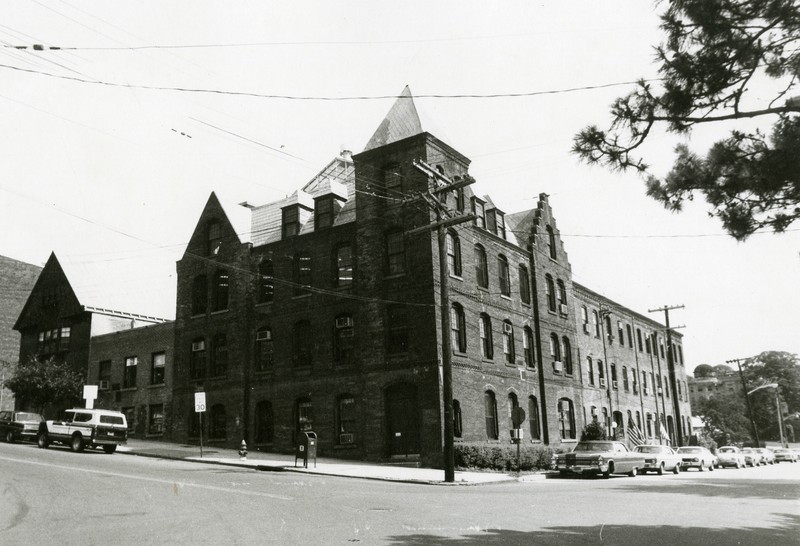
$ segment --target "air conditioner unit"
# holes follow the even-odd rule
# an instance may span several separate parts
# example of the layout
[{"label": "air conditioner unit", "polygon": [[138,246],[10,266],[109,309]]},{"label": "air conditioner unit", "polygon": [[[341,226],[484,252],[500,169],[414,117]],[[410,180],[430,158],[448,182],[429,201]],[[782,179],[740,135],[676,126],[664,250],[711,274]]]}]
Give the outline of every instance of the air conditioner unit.
[{"label": "air conditioner unit", "polygon": [[524,430],[520,428],[521,429],[510,429],[510,436],[512,440],[522,440],[524,437]]},{"label": "air conditioner unit", "polygon": [[336,318],[335,324],[336,328],[349,328],[353,326],[353,321],[352,317],[346,316],[344,317],[340,317]]},{"label": "air conditioner unit", "polygon": [[590,330],[589,329],[589,323],[583,323],[583,332],[587,334],[589,334]]},{"label": "air conditioner unit", "polygon": [[559,401],[559,411],[564,412],[568,412],[569,410],[569,403],[566,401],[563,400]]},{"label": "air conditioner unit", "polygon": [[343,433],[339,435],[339,443],[342,444],[353,444],[354,442],[354,434],[352,433]]},{"label": "air conditioner unit", "polygon": [[193,352],[204,351],[205,349],[205,341],[203,340],[198,340],[200,341],[196,341],[192,342],[192,350]]},{"label": "air conditioner unit", "polygon": [[599,381],[599,383],[601,387],[605,387],[606,385],[606,380],[603,378],[602,377]]},{"label": "air conditioner unit", "polygon": [[100,380],[99,383],[98,389],[101,390],[109,390],[110,388],[110,382],[107,380]]},{"label": "air conditioner unit", "polygon": [[617,389],[618,387],[618,383],[615,379],[613,382],[612,380],[612,385],[613,389]]},{"label": "air conditioner unit", "polygon": [[271,334],[271,330],[262,330],[257,332],[256,339],[258,341],[270,341],[272,338]]},{"label": "air conditioner unit", "polygon": [[568,308],[567,304],[560,304],[560,313],[564,315],[567,315],[568,313]]},{"label": "air conditioner unit", "polygon": [[597,409],[596,407],[592,407],[591,410],[591,414],[592,416],[596,416],[597,414]]},{"label": "air conditioner unit", "polygon": [[662,392],[662,388],[658,388],[657,390],[657,394],[660,395],[662,395],[663,391]]},{"label": "air conditioner unit", "polygon": [[513,332],[513,326],[509,323],[504,323],[503,325],[503,329],[504,333],[509,333],[509,334]]},{"label": "air conditioner unit", "polygon": [[563,371],[563,363],[559,361],[554,361],[553,364],[553,368],[555,372],[560,373]]}]

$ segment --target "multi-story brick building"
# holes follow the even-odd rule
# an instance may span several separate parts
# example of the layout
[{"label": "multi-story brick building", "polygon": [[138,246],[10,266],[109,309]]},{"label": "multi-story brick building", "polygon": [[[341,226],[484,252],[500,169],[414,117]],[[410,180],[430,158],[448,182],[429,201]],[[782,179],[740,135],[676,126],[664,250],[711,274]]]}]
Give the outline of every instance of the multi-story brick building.
[{"label": "multi-story brick building", "polygon": [[[673,332],[670,353],[663,326],[573,282],[570,263],[546,194],[540,194],[535,209],[507,215],[488,198],[474,194],[469,183],[469,159],[422,127],[412,99],[407,93],[395,104],[361,154],[339,156],[305,186],[284,200],[261,206],[230,206],[212,193],[177,269],[178,285],[175,331],[172,437],[182,441],[197,441],[202,428],[194,407],[194,392],[205,392],[208,409],[202,427],[208,442],[234,446],[245,438],[250,446],[266,450],[291,450],[300,431],[315,430],[321,454],[375,459],[412,454],[436,462],[443,447],[442,349],[443,335],[452,339],[454,426],[456,441],[508,442],[511,408],[521,405],[527,412],[525,441],[556,445],[574,442],[587,422],[606,411],[608,425],[621,438],[632,424],[655,438],[663,428],[676,443],[685,436],[689,407],[680,334]],[[434,231],[422,229],[438,221],[431,195],[437,195],[455,215],[472,213],[474,220],[448,227],[445,248],[440,248]],[[441,332],[439,252],[447,253],[449,332]],[[435,191],[442,183],[460,186],[444,193]]]},{"label": "multi-story brick building", "polygon": [[728,366],[724,365],[718,365],[713,367],[711,371],[704,375],[699,375],[697,367],[695,370],[695,377],[688,377],[688,383],[689,393],[693,406],[699,405],[701,400],[705,400],[717,394],[735,395],[741,397],[744,401],[744,394],[741,377],[738,373]]}]

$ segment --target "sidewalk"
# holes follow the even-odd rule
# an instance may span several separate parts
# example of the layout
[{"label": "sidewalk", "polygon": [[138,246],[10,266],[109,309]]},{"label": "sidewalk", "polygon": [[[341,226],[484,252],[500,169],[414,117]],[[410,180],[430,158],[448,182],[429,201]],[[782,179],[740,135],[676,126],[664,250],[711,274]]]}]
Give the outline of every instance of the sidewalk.
[{"label": "sidewalk", "polygon": [[[439,469],[420,468],[403,464],[375,463],[327,458],[317,458],[316,467],[311,459],[308,468],[303,467],[302,460],[298,460],[295,467],[295,456],[275,453],[248,452],[246,459],[242,460],[237,450],[217,447],[204,447],[201,459],[199,446],[134,439],[129,439],[127,445],[119,446],[117,453],[157,458],[181,460],[197,463],[226,465],[265,471],[282,471],[331,476],[438,485],[453,485],[444,481],[444,471]],[[507,474],[487,472],[468,472],[456,471],[454,485],[470,485],[515,481],[530,481],[544,477],[544,474],[527,474],[519,477],[515,474]]]}]

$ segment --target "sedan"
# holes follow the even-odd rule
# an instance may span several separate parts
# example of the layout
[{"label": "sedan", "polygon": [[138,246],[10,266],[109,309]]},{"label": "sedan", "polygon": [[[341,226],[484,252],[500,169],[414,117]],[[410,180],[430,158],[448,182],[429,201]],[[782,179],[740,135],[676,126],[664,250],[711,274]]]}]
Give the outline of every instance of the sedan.
[{"label": "sedan", "polygon": [[743,467],[747,464],[745,455],[735,446],[725,446],[718,448],[716,454],[719,462],[719,466],[722,467],[730,466],[738,469]]},{"label": "sedan", "polygon": [[756,448],[756,451],[762,455],[763,464],[775,464],[775,458],[774,453],[770,449],[766,448]]},{"label": "sedan", "polygon": [[713,472],[716,458],[707,448],[697,446],[678,447],[677,453],[682,457],[681,467],[685,469],[692,468],[696,468],[703,473],[706,469]]},{"label": "sedan", "polygon": [[784,448],[777,448],[773,450],[776,463],[781,462],[791,462],[793,463],[798,461],[798,457],[796,453],[792,450]]},{"label": "sedan", "polygon": [[745,457],[746,465],[749,465],[753,467],[761,465],[763,461],[761,454],[757,452],[755,448],[743,448],[742,452]]},{"label": "sedan", "polygon": [[658,445],[639,445],[634,448],[634,452],[640,453],[644,455],[644,466],[639,469],[639,473],[643,474],[647,472],[656,472],[660,475],[663,475],[665,471],[670,471],[677,475],[680,471],[682,457],[668,446]]},{"label": "sedan", "polygon": [[6,442],[11,443],[19,439],[33,441],[36,439],[39,426],[43,419],[38,413],[9,411],[2,411],[0,414],[0,437],[4,438]]}]

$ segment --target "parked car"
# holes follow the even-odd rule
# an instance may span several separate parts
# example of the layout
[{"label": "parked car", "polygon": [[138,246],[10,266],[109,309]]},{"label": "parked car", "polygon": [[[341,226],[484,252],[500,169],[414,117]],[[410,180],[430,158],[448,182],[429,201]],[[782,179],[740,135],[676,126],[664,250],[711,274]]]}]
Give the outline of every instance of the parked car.
[{"label": "parked car", "polygon": [[98,409],[85,409],[77,408],[65,411],[59,420],[50,420],[40,423],[37,439],[38,446],[44,449],[54,442],[66,445],[76,452],[81,452],[87,447],[93,448],[101,446],[106,453],[111,454],[115,452],[118,445],[126,443],[127,439],[127,421],[125,415],[121,412]]},{"label": "parked car", "polygon": [[0,437],[4,438],[6,442],[11,443],[18,440],[27,440],[32,441],[36,438],[39,425],[43,420],[41,416],[37,413],[29,412],[3,411],[0,414]]},{"label": "parked car", "polygon": [[579,474],[602,474],[604,478],[608,478],[611,474],[627,474],[631,476],[636,476],[639,469],[644,467],[644,455],[630,451],[624,443],[615,441],[580,441],[571,452],[557,454],[555,468],[563,475],[572,473]]},{"label": "parked car", "polygon": [[752,466],[752,467],[759,466],[763,461],[762,455],[755,450],[757,449],[748,447],[742,449],[742,452],[745,457],[746,464]]},{"label": "parked car", "polygon": [[782,462],[790,462],[794,463],[798,461],[798,457],[797,453],[790,449],[782,448],[777,448],[773,450],[775,458],[775,463]]},{"label": "parked car", "polygon": [[688,446],[678,448],[677,453],[682,456],[682,461],[681,465],[683,469],[696,468],[702,472],[706,470],[713,471],[715,466],[716,458],[707,448],[696,446]]},{"label": "parked car", "polygon": [[634,448],[634,452],[644,454],[644,465],[639,468],[639,473],[656,472],[660,475],[663,475],[665,471],[670,471],[677,475],[680,471],[682,457],[674,451],[671,447],[662,445],[639,445]]},{"label": "parked car", "polygon": [[743,467],[747,464],[745,456],[739,448],[735,446],[725,446],[718,448],[716,454],[718,461],[720,467],[732,466],[738,469]]},{"label": "parked car", "polygon": [[756,451],[761,454],[764,462],[763,464],[775,464],[775,458],[774,454],[770,449],[766,448],[756,448]]}]

